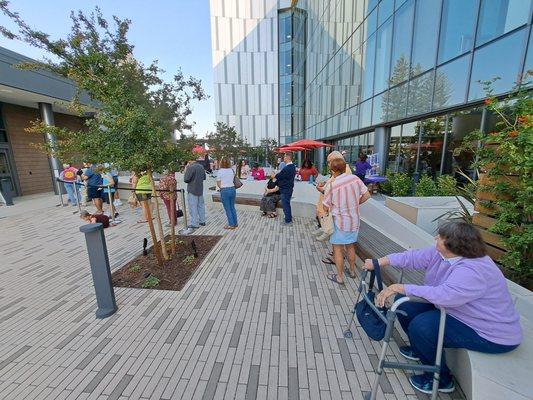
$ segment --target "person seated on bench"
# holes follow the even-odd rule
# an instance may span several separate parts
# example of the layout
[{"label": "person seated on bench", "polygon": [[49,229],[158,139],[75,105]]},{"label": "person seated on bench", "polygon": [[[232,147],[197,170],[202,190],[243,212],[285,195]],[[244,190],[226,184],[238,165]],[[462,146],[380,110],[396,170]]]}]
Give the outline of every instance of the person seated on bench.
[{"label": "person seated on bench", "polygon": [[[424,285],[394,284],[381,291],[376,298],[376,304],[382,307],[389,296],[396,294],[396,299],[404,295],[424,298],[431,304],[408,302],[398,307],[408,315],[397,315],[401,325],[409,338],[410,346],[400,348],[401,355],[412,360],[418,360],[427,365],[433,365],[435,361],[440,312],[435,306],[445,307],[447,314],[444,337],[444,348],[461,348],[490,354],[505,353],[516,348],[522,342],[522,332],[520,324],[520,317],[515,308],[504,277],[501,271],[487,254],[487,250],[478,230],[470,224],[463,222],[449,222],[439,228],[435,247],[396,253],[379,259],[379,265],[384,267],[390,265],[401,268],[425,270]],[[430,372],[419,375],[414,375],[409,378],[411,385],[419,391],[430,394],[432,388],[433,376]],[[449,393],[456,388],[443,354],[439,387],[439,391]],[[363,269],[373,270],[372,261],[366,259]]]},{"label": "person seated on bench", "polygon": [[280,201],[281,197],[279,190],[277,186],[276,179],[273,173],[268,181],[263,196],[261,200],[260,207],[263,216],[268,215],[269,218],[273,218],[277,217],[276,210],[277,203]]},{"label": "person seated on bench", "polygon": [[265,178],[265,173],[264,169],[259,166],[260,165],[256,163],[255,162],[251,171],[251,176],[252,176],[254,180],[264,180]]}]

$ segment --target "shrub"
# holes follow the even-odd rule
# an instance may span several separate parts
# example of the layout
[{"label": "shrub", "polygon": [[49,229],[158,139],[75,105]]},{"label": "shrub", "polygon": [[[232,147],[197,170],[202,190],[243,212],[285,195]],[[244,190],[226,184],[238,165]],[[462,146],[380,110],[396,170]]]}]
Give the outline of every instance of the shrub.
[{"label": "shrub", "polygon": [[141,287],[144,288],[150,288],[158,286],[160,284],[160,280],[156,277],[154,276],[150,276],[142,283]]},{"label": "shrub", "polygon": [[437,187],[434,180],[430,177],[426,175],[422,175],[421,179],[416,186],[415,195],[419,197],[435,196],[438,194]]},{"label": "shrub", "polygon": [[440,196],[454,196],[458,194],[457,185],[457,180],[453,176],[449,175],[442,175],[437,178],[436,182],[437,190],[437,194]]},{"label": "shrub", "polygon": [[412,190],[413,181],[412,177],[405,173],[397,173],[390,176],[390,182],[392,190],[391,192],[392,196],[397,197],[409,196],[411,194]]},{"label": "shrub", "polygon": [[386,174],[387,181],[380,183],[379,187],[381,192],[385,194],[390,195],[392,194],[392,183],[394,173],[391,171],[387,171]]},{"label": "shrub", "polygon": [[139,265],[134,265],[129,268],[129,271],[133,273],[138,272],[143,268]]}]

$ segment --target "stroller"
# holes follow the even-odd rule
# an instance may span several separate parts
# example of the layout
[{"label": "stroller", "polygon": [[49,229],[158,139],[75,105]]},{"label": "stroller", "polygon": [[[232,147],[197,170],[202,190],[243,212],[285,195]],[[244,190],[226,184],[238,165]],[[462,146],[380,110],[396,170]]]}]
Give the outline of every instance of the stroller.
[{"label": "stroller", "polygon": [[[383,373],[384,368],[388,368],[426,372],[431,372],[434,374],[431,400],[437,399],[443,346],[446,312],[443,307],[438,307],[440,311],[440,316],[436,356],[434,365],[425,365],[385,361],[386,354],[393,331],[395,321],[397,314],[405,315],[404,311],[398,309],[401,304],[408,302],[428,303],[428,301],[422,298],[414,296],[408,296],[402,297],[395,301],[390,308],[385,312],[374,305],[374,301],[369,297],[368,292],[372,290],[374,277],[374,273],[371,274],[370,282],[366,283],[367,270],[363,270],[358,288],[358,295],[352,312],[352,316],[348,326],[344,333],[344,338],[352,338],[353,336],[351,329],[356,313],[357,305],[362,294],[363,300],[376,314],[385,326],[385,331],[383,339],[383,344],[377,367],[376,376],[372,386],[372,391],[365,396],[365,400],[375,400],[376,398],[379,385],[379,381]],[[377,260],[373,259],[374,270],[379,270],[379,265]],[[403,279],[403,269],[400,276],[400,284]],[[381,278],[379,272],[378,275],[378,285]]]}]

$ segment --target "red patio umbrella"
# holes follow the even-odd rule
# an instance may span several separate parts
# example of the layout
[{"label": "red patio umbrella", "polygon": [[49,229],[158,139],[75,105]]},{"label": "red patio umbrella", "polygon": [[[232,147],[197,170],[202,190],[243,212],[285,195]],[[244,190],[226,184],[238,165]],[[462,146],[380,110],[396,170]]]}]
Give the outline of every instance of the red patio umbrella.
[{"label": "red patio umbrella", "polygon": [[292,146],[286,145],[285,147],[281,147],[275,150],[276,152],[281,153],[292,151],[292,152],[299,151],[304,151],[308,150],[307,148],[300,146]]},{"label": "red patio umbrella", "polygon": [[321,142],[313,140],[305,139],[290,143],[285,146],[291,146],[303,147],[307,150],[315,149],[323,147],[333,147],[335,146],[331,145]]},{"label": "red patio umbrella", "polygon": [[199,145],[195,145],[193,149],[192,148],[192,153],[195,155],[199,155],[207,153],[207,152],[204,147],[203,147]]}]

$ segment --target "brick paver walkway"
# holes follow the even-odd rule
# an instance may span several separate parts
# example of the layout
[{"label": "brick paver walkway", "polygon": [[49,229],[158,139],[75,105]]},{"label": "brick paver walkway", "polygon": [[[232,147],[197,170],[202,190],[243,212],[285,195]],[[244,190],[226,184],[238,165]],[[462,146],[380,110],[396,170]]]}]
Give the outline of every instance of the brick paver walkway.
[{"label": "brick paver walkway", "polygon": [[[222,230],[225,218],[220,207],[209,205],[207,227],[197,230],[197,234],[219,234],[224,236],[181,292],[119,288],[115,290],[119,310],[112,318],[95,320],[95,300],[83,235],[78,231],[81,221],[66,208],[53,208],[0,219],[0,399],[232,399],[236,398],[307,399],[361,399],[373,378],[379,344],[371,343],[361,331],[354,329],[354,339],[344,340],[343,333],[355,296],[355,281],[343,289],[325,279],[326,268],[319,262],[326,246],[314,242],[310,234],[312,220],[297,219],[293,228],[281,227],[278,220],[260,218],[257,212],[239,210],[240,228],[232,233]],[[105,231],[112,267],[116,268],[140,252],[147,226],[135,224],[137,216],[122,206],[125,223]],[[389,371],[382,383],[380,398],[393,399],[425,398],[414,393],[403,372]],[[389,358],[397,359],[397,346],[393,343]]]}]

